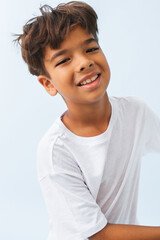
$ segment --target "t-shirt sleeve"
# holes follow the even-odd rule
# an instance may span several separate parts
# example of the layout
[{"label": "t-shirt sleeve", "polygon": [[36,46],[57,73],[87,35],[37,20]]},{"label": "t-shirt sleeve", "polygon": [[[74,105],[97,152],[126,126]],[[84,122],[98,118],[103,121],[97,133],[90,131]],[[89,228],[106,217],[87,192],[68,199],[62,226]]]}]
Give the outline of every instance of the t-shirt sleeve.
[{"label": "t-shirt sleeve", "polygon": [[[78,165],[75,161],[73,157],[62,144],[54,143],[55,144],[46,151],[43,147],[38,149],[38,154],[40,169],[47,168],[46,172],[43,177],[39,177],[40,184],[43,194],[48,211],[50,222],[50,236],[54,237],[54,239],[64,239],[69,240],[73,239],[80,240],[84,240],[91,236],[97,232],[103,229],[107,223],[107,221],[99,206],[96,201],[91,194],[83,178],[82,172]],[[48,161],[50,162],[48,167],[45,166]]]},{"label": "t-shirt sleeve", "polygon": [[145,108],[145,114],[146,132],[146,136],[145,153],[152,152],[156,152],[160,153],[160,117],[154,113],[154,112],[146,103]]}]

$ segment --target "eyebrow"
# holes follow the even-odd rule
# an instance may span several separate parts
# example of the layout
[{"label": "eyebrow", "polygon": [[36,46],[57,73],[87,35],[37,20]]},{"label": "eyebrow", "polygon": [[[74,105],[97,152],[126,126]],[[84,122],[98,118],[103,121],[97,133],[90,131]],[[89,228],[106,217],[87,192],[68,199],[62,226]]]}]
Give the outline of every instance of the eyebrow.
[{"label": "eyebrow", "polygon": [[[62,50],[61,50],[54,54],[49,61],[51,62],[57,58],[58,57],[67,53],[68,52],[70,51],[68,49],[64,49]],[[96,42],[97,43],[96,39],[95,38],[91,38],[86,40],[82,43],[82,47],[84,45],[86,45],[92,42]]]},{"label": "eyebrow", "polygon": [[85,40],[83,44],[81,45],[86,45],[92,42],[96,42],[97,43],[96,39],[95,38],[92,38]]},{"label": "eyebrow", "polygon": [[59,56],[66,54],[68,51],[69,50],[66,49],[59,51],[52,56],[50,60],[50,62],[51,62]]}]

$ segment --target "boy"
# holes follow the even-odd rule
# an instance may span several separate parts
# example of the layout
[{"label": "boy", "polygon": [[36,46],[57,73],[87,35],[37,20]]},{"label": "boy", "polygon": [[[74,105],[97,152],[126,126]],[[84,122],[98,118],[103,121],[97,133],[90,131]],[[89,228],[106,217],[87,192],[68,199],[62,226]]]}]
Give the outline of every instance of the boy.
[{"label": "boy", "polygon": [[97,32],[97,16],[94,10],[87,4],[80,2],[70,2],[58,6],[54,9],[46,5],[40,8],[42,15],[31,20],[24,26],[23,33],[17,40],[21,42],[22,55],[31,73],[37,76],[39,81],[50,95],[54,96],[58,93],[62,96],[67,106],[68,110],[57,119],[42,139],[38,148],[38,176],[48,210],[50,221],[50,231],[48,240],[82,240],[86,239],[97,240],[160,240],[160,227],[149,227],[139,226],[136,217],[140,163],[141,156],[151,149],[160,151],[160,119],[148,108],[144,102],[134,97],[119,98],[109,97],[106,91],[110,78],[110,70],[106,59],[98,43]]}]

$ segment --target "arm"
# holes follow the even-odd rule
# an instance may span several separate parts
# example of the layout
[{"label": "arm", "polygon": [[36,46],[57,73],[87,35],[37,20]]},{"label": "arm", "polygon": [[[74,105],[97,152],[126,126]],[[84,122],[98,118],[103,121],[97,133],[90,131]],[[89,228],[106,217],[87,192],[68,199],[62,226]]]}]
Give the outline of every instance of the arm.
[{"label": "arm", "polygon": [[151,227],[145,226],[129,225],[111,224],[107,224],[101,231],[97,233],[90,237],[89,236],[89,240],[160,240],[160,227]]}]

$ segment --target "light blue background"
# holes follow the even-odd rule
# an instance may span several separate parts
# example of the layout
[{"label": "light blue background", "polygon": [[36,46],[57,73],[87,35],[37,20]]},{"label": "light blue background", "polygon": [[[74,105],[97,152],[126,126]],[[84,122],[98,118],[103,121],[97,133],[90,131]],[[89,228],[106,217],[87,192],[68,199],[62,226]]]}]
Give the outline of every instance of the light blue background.
[{"label": "light blue background", "polygon": [[[22,61],[19,48],[12,43],[13,38],[12,33],[22,33],[22,27],[27,20],[38,14],[40,5],[47,3],[53,6],[55,6],[62,1],[49,1],[31,0],[24,1],[14,0],[1,0],[0,28],[0,75],[1,79],[0,96],[0,193],[0,239],[7,240],[46,240],[48,232],[48,216],[37,179],[36,160],[36,153],[37,145],[40,139],[56,118],[66,109],[65,105],[59,96],[53,97],[49,96],[38,82],[35,76],[29,74],[26,64]],[[100,44],[105,53],[111,68],[112,77],[108,91],[109,95],[120,96],[136,95],[144,99],[152,108],[156,112],[160,115],[160,16],[160,0],[88,0],[86,2],[92,5],[98,13],[99,19],[99,34]],[[154,225],[160,225],[160,155],[152,154],[143,159],[140,184],[140,193],[138,209],[138,215],[141,224]]]}]

